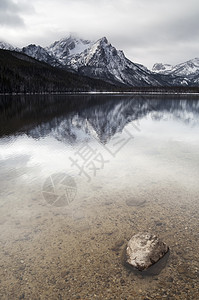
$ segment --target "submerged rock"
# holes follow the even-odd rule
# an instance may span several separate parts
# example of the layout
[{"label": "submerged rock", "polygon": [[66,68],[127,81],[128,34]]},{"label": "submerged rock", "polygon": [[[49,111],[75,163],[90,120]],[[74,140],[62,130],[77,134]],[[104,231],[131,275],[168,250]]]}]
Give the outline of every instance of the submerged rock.
[{"label": "submerged rock", "polygon": [[126,205],[129,206],[143,206],[145,204],[146,200],[144,199],[135,199],[131,198],[126,200]]},{"label": "submerged rock", "polygon": [[158,261],[168,252],[169,248],[165,243],[160,240],[157,236],[149,233],[139,233],[135,235],[129,240],[129,241],[127,245],[126,252],[126,262],[130,265],[138,269],[139,270],[145,270]]}]

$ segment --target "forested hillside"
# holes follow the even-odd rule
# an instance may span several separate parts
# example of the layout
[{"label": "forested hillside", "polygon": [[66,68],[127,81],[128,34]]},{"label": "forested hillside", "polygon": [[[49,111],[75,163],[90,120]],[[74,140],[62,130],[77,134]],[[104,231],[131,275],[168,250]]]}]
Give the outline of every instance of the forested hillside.
[{"label": "forested hillside", "polygon": [[101,80],[93,79],[75,74],[70,72],[52,67],[46,63],[40,62],[24,54],[13,51],[4,50],[0,50],[0,93],[32,93],[55,92],[85,91],[89,91],[94,90],[101,91],[106,90],[113,91],[117,88],[115,86]]}]

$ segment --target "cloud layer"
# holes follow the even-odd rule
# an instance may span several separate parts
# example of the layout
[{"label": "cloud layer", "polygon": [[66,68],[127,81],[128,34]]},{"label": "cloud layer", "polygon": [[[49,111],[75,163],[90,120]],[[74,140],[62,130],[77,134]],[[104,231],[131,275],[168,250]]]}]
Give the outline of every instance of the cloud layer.
[{"label": "cloud layer", "polygon": [[97,2],[93,0],[50,0],[46,1],[38,0],[0,0],[0,38],[18,46],[23,46],[29,43],[36,43],[44,46],[67,35],[71,32],[75,32],[86,39],[96,39],[106,35],[110,42],[118,48],[123,49],[127,57],[134,61],[150,66],[156,62],[170,63],[174,64],[199,56],[198,50],[199,48],[199,7],[198,0],[110,0],[98,0]]},{"label": "cloud layer", "polygon": [[8,27],[13,28],[20,27],[24,27],[25,25],[23,18],[23,14],[32,13],[34,12],[34,9],[32,5],[26,1],[17,1],[17,2],[13,0],[1,0],[0,3],[0,26]]}]

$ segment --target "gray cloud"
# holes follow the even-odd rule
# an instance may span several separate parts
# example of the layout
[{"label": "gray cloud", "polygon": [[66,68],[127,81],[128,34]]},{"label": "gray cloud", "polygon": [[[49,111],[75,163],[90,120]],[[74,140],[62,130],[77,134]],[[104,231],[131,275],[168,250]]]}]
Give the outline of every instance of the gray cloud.
[{"label": "gray cloud", "polygon": [[20,27],[25,25],[23,20],[20,16],[9,13],[4,13],[0,12],[0,26],[4,26],[11,27],[15,26]]},{"label": "gray cloud", "polygon": [[3,10],[4,10],[4,12],[8,11],[12,11],[12,12],[16,10],[18,10],[18,5],[11,0],[1,0],[0,5],[0,9]]},{"label": "gray cloud", "polygon": [[20,27],[26,26],[25,25],[23,17],[23,14],[32,13],[34,10],[32,5],[26,1],[24,0],[19,1],[15,2],[12,0],[1,0],[0,3],[0,26],[15,27],[15,26]]},{"label": "gray cloud", "polygon": [[[199,9],[198,0],[111,0],[67,0],[50,0],[46,1],[40,0],[0,0],[0,27],[4,24],[4,30],[0,30],[0,36],[10,42],[19,46],[23,46],[29,43],[35,43],[44,46],[69,34],[69,32],[75,32],[86,39],[97,39],[102,36],[106,36],[112,44],[118,48],[123,50],[128,58],[150,66],[157,61],[161,61],[171,63],[178,63],[184,60],[198,56],[199,36]],[[14,31],[16,25],[20,30]]]}]

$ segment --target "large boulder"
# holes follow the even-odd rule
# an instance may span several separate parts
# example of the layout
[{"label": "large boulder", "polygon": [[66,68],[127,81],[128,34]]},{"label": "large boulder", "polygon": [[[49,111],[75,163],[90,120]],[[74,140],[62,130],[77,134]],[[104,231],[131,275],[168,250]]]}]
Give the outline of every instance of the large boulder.
[{"label": "large boulder", "polygon": [[146,269],[158,261],[168,252],[169,248],[166,244],[159,239],[156,235],[148,233],[139,233],[135,235],[129,240],[129,241],[127,245],[126,252],[126,262],[130,265],[136,268],[141,271]]}]

